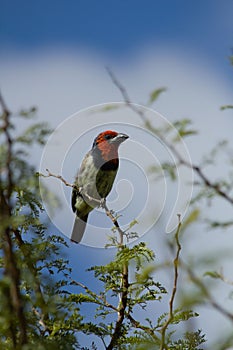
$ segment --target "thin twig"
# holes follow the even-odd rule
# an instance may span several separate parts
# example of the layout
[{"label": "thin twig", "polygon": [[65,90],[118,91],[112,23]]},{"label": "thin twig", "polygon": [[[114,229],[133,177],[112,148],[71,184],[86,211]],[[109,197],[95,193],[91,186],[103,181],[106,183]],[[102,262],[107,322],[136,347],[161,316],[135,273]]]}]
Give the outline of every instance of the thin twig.
[{"label": "thin twig", "polygon": [[125,103],[132,111],[136,112],[144,122],[146,122],[146,118],[142,110],[135,106],[131,101],[127,91],[125,88],[119,81],[116,77],[115,75],[109,67],[106,67],[106,69],[114,85],[118,88],[122,95],[123,99]]},{"label": "thin twig", "polygon": [[175,258],[173,262],[174,272],[174,276],[173,287],[171,295],[169,302],[169,312],[168,317],[166,321],[162,327],[160,331],[161,333],[161,341],[160,350],[166,349],[166,332],[170,323],[173,321],[174,315],[174,302],[177,290],[178,278],[178,274],[180,252],[181,250],[181,245],[179,241],[179,234],[181,226],[180,215],[178,215],[178,226],[175,235],[175,240],[177,249]]},{"label": "thin twig", "polygon": [[68,182],[60,175],[53,174],[49,169],[46,169],[47,175],[46,175],[42,173],[38,173],[39,176],[46,178],[53,177],[58,179],[62,181],[66,186],[74,188],[78,191],[79,191],[79,188],[74,184],[72,184]]},{"label": "thin twig", "polygon": [[196,286],[198,286],[207,300],[210,304],[210,305],[224,316],[228,318],[232,323],[233,321],[233,314],[229,312],[216,302],[210,293],[209,290],[204,284],[197,276],[192,269],[183,262],[182,261],[182,265],[187,272],[190,278]]},{"label": "thin twig", "polygon": [[155,334],[152,328],[147,326],[142,325],[139,321],[135,320],[131,314],[128,314],[126,315],[130,322],[131,322],[132,326],[138,329],[140,329],[144,331],[146,333],[153,339],[157,341],[158,339],[158,338]]},{"label": "thin twig", "polygon": [[103,297],[104,296],[99,295],[94,292],[91,291],[87,286],[82,283],[72,279],[71,284],[74,285],[78,286],[84,289],[87,293],[88,294],[95,298],[95,303],[99,305],[102,305],[115,311],[118,311],[117,307],[107,302]]},{"label": "thin twig", "polygon": [[225,283],[229,285],[233,286],[233,281],[231,280],[230,280],[224,276],[223,268],[222,267],[219,274],[219,278]]},{"label": "thin twig", "polygon": [[126,310],[128,303],[128,290],[129,286],[128,277],[128,264],[126,261],[123,265],[122,272],[122,292],[121,292],[119,304],[118,309],[118,316],[113,333],[111,337],[111,340],[109,344],[106,349],[110,350],[114,349],[117,344],[118,340],[121,336],[122,327],[126,312]]},{"label": "thin twig", "polygon": [[113,214],[111,210],[110,211],[108,207],[107,206],[105,200],[102,205],[105,210],[106,214],[111,220],[116,228],[119,234],[119,246],[122,246],[123,244],[124,235],[124,231],[121,229],[117,219]]},{"label": "thin twig", "polygon": [[10,112],[6,105],[5,100],[4,100],[2,95],[0,90],[0,104],[2,108],[3,113],[6,113],[9,117],[10,113]]},{"label": "thin twig", "polygon": [[32,309],[33,313],[37,316],[38,320],[38,322],[43,329],[44,330],[41,332],[43,336],[46,332],[48,332],[50,333],[49,329],[45,323],[44,322],[43,314],[42,316],[39,311],[34,307],[32,307]]}]

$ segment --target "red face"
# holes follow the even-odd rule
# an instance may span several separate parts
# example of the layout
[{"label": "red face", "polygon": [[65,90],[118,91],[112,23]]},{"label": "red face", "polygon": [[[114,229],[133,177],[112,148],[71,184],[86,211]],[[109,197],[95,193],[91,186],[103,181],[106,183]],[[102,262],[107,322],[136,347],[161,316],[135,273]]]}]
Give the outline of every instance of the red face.
[{"label": "red face", "polygon": [[110,140],[117,136],[118,134],[117,132],[109,130],[105,131],[101,133],[95,138],[93,146],[99,145],[102,142]]},{"label": "red face", "polygon": [[105,161],[109,161],[118,158],[118,148],[121,143],[129,137],[127,135],[115,132],[115,131],[108,130],[99,134],[94,141],[93,147],[98,147],[98,148],[101,152],[102,157]]}]

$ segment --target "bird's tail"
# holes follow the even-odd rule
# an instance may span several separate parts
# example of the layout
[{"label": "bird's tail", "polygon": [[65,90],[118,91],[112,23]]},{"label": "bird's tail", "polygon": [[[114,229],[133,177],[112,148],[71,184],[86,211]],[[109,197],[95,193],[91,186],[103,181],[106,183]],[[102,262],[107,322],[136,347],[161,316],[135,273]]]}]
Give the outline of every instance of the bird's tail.
[{"label": "bird's tail", "polygon": [[87,221],[88,215],[87,213],[87,215],[81,218],[77,216],[76,215],[75,220],[71,236],[71,241],[75,243],[79,243],[81,241],[84,234],[85,229]]}]

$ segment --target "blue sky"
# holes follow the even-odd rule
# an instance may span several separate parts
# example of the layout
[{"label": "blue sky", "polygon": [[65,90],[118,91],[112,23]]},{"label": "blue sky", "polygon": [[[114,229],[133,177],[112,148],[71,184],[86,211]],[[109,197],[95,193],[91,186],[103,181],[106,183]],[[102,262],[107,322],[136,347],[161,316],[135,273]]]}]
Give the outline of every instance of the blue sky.
[{"label": "blue sky", "polygon": [[203,0],[192,1],[180,0],[174,1],[170,0],[122,1],[110,1],[106,0],[98,1],[82,1],[78,0],[64,1],[37,1],[24,0],[12,3],[6,0],[1,0],[1,25],[0,38],[2,49],[9,47],[24,50],[30,50],[48,46],[73,47],[77,49],[81,47],[89,47],[113,55],[121,56],[141,47],[146,44],[150,44],[156,47],[159,43],[168,44],[175,42],[183,45],[187,50],[191,48],[209,56],[213,59],[226,56],[232,44],[232,17],[233,5],[231,0],[219,1],[211,0],[201,1]]},{"label": "blue sky", "polygon": [[[0,87],[10,109],[14,110],[33,105],[38,105],[40,120],[46,120],[54,127],[67,122],[69,116],[84,108],[102,103],[123,100],[106,73],[105,64],[110,65],[121,81],[126,87],[133,101],[139,103],[147,102],[149,93],[156,87],[165,86],[169,89],[158,101],[155,108],[169,120],[187,117],[192,118],[196,128],[200,130],[199,139],[188,140],[189,151],[193,160],[198,161],[205,151],[212,148],[218,139],[227,138],[232,139],[232,111],[219,112],[219,107],[223,104],[232,103],[232,69],[228,60],[233,44],[233,1],[197,0],[125,1],[91,1],[87,0],[79,1],[39,1],[25,0],[12,2],[7,0],[1,0],[0,40]],[[105,263],[113,253],[94,248],[87,246],[70,246],[69,255],[74,268],[78,268],[82,280],[93,283],[83,271],[91,265]],[[190,236],[185,250],[191,257],[194,251],[202,251],[201,246],[210,251],[233,245],[230,236],[223,241],[220,235],[199,231]],[[93,141],[91,132],[81,146],[82,152],[78,153],[74,147],[64,164],[70,165],[63,171],[71,182],[84,154]],[[160,224],[159,228],[151,231],[144,238],[150,246],[160,247],[156,253],[160,262],[167,255],[163,249],[164,238]],[[71,227],[73,218],[69,201],[70,192],[66,189],[64,207],[58,214],[61,221]],[[212,322],[206,322],[205,316],[201,319],[199,327],[204,327],[209,339],[214,339],[214,329],[219,326],[219,315],[211,315]],[[32,159],[39,167],[41,153],[35,149]],[[50,170],[60,172],[56,167],[60,153],[57,152]],[[87,115],[81,113],[78,120],[85,130]],[[70,166],[72,158],[72,154],[77,155],[74,166]],[[214,170],[217,176],[222,174],[223,167]],[[99,220],[97,214],[93,213],[91,221]],[[224,208],[224,212],[231,218],[232,212]],[[111,121],[119,117],[112,113]],[[126,143],[121,154],[128,150]],[[70,151],[70,144],[65,151]]]}]

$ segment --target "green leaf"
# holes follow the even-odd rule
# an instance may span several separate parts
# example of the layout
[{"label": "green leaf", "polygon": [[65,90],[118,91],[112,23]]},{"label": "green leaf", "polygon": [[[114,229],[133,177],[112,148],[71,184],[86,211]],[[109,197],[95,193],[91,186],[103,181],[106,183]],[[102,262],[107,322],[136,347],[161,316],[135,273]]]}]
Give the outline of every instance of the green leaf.
[{"label": "green leaf", "polygon": [[233,105],[224,105],[220,107],[220,110],[233,109]]},{"label": "green leaf", "polygon": [[74,294],[68,295],[70,296],[66,299],[69,301],[77,303],[81,303],[80,304],[85,302],[92,303],[96,303],[96,299],[95,299],[91,296],[90,296],[86,294],[80,293],[78,294]]},{"label": "green leaf", "polygon": [[197,131],[193,129],[190,129],[189,127],[192,123],[193,122],[189,119],[186,118],[179,120],[173,123],[173,126],[177,129],[178,133],[173,139],[173,142],[179,142],[182,137],[184,137],[192,135],[197,134]]},{"label": "green leaf", "polygon": [[149,173],[154,174],[159,177],[163,178],[165,174],[165,176],[169,176],[172,181],[175,181],[177,177],[177,173],[176,164],[175,164],[168,162],[164,162],[158,166],[152,166],[148,168]]},{"label": "green leaf", "polygon": [[118,109],[119,107],[120,109],[120,105],[114,104],[108,104],[102,107],[104,108],[100,109],[104,112],[106,112]]},{"label": "green leaf", "polygon": [[147,281],[151,274],[156,270],[156,266],[151,264],[143,268],[141,273],[136,275],[137,278],[137,282],[142,284],[146,281]]},{"label": "green leaf", "polygon": [[34,117],[37,111],[37,107],[34,106],[28,109],[23,109],[19,112],[19,116],[27,119],[30,119]]},{"label": "green leaf", "polygon": [[154,90],[150,93],[150,97],[148,103],[150,105],[157,100],[161,93],[165,92],[167,89],[164,87],[160,88]]},{"label": "green leaf", "polygon": [[198,208],[194,208],[196,209],[193,209],[187,218],[182,222],[182,227],[181,225],[182,232],[190,225],[195,222],[196,222],[199,217],[200,213],[200,209]]},{"label": "green leaf", "polygon": [[199,315],[198,313],[194,312],[191,310],[181,310],[177,309],[179,310],[175,310],[175,313],[171,323],[173,324],[177,324],[181,322],[182,321],[186,321],[190,319],[191,318],[198,317]]},{"label": "green leaf", "polygon": [[26,129],[22,135],[16,138],[16,142],[28,145],[30,145],[34,143],[39,143],[37,144],[43,145],[46,143],[46,139],[47,137],[51,132],[52,131],[48,128],[48,124],[46,123],[39,123],[35,124]]},{"label": "green leaf", "polygon": [[208,276],[215,279],[221,279],[221,274],[216,271],[208,271],[204,273],[204,276]]}]

